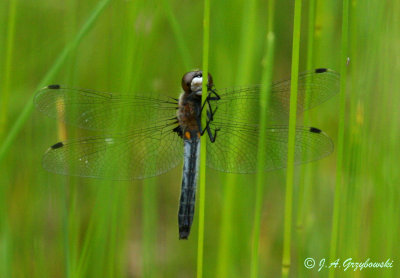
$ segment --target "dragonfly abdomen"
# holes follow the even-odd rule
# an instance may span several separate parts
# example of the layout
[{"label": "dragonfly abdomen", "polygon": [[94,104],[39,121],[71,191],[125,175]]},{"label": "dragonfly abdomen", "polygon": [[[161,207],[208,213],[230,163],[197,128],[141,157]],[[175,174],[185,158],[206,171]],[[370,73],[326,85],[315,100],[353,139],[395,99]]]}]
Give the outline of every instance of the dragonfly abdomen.
[{"label": "dragonfly abdomen", "polygon": [[181,190],[180,203],[178,215],[179,233],[179,239],[187,239],[190,233],[190,229],[192,224],[195,208],[195,201],[197,182],[198,171],[199,167],[200,145],[200,140],[198,136],[197,132],[193,132],[193,137],[189,139],[184,139],[184,157],[183,174]]}]

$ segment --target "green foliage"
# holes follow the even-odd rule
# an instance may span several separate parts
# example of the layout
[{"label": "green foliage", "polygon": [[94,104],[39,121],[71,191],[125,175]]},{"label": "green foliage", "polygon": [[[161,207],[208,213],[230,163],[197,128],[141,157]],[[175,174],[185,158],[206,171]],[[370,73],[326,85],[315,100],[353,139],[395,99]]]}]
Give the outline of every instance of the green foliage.
[{"label": "green foliage", "polygon": [[[335,143],[336,152],[323,160],[294,168],[291,217],[284,219],[286,170],[250,175],[230,175],[207,169],[207,189],[204,198],[204,238],[198,242],[200,217],[198,205],[189,241],[178,241],[177,214],[182,165],[164,175],[144,181],[122,182],[61,176],[46,172],[41,167],[41,157],[46,148],[64,138],[75,138],[97,134],[64,125],[33,111],[32,99],[38,88],[52,83],[129,94],[140,92],[157,93],[177,97],[180,91],[180,79],[185,72],[195,68],[203,68],[203,1],[117,1],[101,0],[79,1],[34,1],[12,0],[0,2],[0,151],[0,277],[196,277],[198,250],[203,245],[202,277],[279,277],[282,272],[284,237],[284,222],[291,221],[290,277],[318,276],[317,270],[305,269],[304,258],[313,257],[317,261],[332,256],[342,259],[385,261],[395,260],[393,269],[357,271],[359,277],[400,277],[396,260],[400,255],[397,236],[400,227],[398,159],[400,155],[399,37],[400,1],[349,1],[347,54],[342,53],[342,1],[303,1],[301,29],[299,72],[309,68],[328,67],[346,74],[346,83],[342,83],[343,94],[307,112],[304,118],[297,118],[297,125],[317,126],[330,135]],[[210,1],[210,33],[208,67],[217,88],[254,84],[289,78],[291,71],[294,1],[276,1],[273,11],[267,1],[235,1]],[[266,51],[271,43],[266,36],[273,23],[274,51],[272,58]],[[337,269],[331,275],[353,278],[354,272]],[[325,278],[329,272],[321,270]]]}]

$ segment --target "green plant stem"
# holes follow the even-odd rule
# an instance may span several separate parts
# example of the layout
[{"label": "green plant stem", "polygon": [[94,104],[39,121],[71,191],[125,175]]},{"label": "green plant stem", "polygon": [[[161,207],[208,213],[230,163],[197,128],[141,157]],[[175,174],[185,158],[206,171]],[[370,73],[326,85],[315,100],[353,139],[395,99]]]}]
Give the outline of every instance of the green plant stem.
[{"label": "green plant stem", "polygon": [[296,125],[297,105],[298,70],[299,64],[300,37],[301,15],[302,0],[296,0],[295,3],[293,37],[292,55],[291,74],[290,108],[289,123],[288,148],[287,173],[286,179],[285,212],[284,235],[282,266],[282,277],[288,277],[291,263],[291,254],[290,250],[291,246],[292,212],[294,173],[295,136],[296,136],[295,129]]},{"label": "green plant stem", "polygon": [[265,132],[268,124],[267,113],[270,90],[270,85],[272,81],[273,71],[273,61],[274,55],[275,37],[273,29],[274,11],[275,0],[270,0],[268,8],[268,30],[266,40],[265,56],[263,61],[264,65],[264,68],[262,76],[262,85],[260,99],[260,131],[258,145],[257,167],[256,198],[254,210],[254,219],[252,239],[251,267],[250,272],[250,277],[254,278],[258,277],[258,266],[259,258],[258,254],[262,209],[262,204],[265,178],[264,167],[266,163],[266,147],[267,140]]},{"label": "green plant stem", "polygon": [[[304,223],[305,217],[306,205],[309,204],[309,198],[313,175],[313,163],[308,163],[302,167],[301,177],[301,181],[299,184],[299,191],[298,204],[296,224],[296,229],[298,238],[299,252],[299,256],[305,255],[304,242],[305,244],[305,228]],[[307,59],[306,66],[307,70],[312,70],[314,67],[314,49],[315,27],[316,0],[309,0],[308,14],[307,49]],[[303,126],[309,126],[310,118],[310,111],[305,111],[303,121]],[[304,270],[302,260],[299,260],[299,270]],[[305,103],[308,103],[309,99],[309,92],[307,91],[305,99]],[[304,155],[307,157],[309,155],[307,151]]]},{"label": "green plant stem", "polygon": [[[308,20],[308,24],[307,45],[307,65],[306,63],[307,70],[309,70],[313,69],[314,65],[314,46],[315,30],[315,26],[316,14],[315,16],[316,10],[316,0],[311,0],[309,1]],[[306,114],[309,115],[309,113]]]},{"label": "green plant stem", "polygon": [[229,245],[231,241],[231,237],[232,219],[233,215],[232,211],[234,207],[234,201],[235,193],[233,184],[229,182],[234,182],[232,176],[228,176],[228,178],[226,178],[224,194],[223,193],[224,198],[222,206],[221,224],[219,240],[218,260],[218,264],[217,273],[216,277],[220,277],[222,278],[227,277],[227,273],[229,266],[230,253],[229,250]]},{"label": "green plant stem", "polygon": [[3,78],[1,94],[2,99],[0,109],[0,139],[5,129],[5,127],[7,120],[7,115],[9,99],[9,93],[11,78],[11,68],[13,55],[14,43],[15,30],[16,12],[16,6],[17,0],[11,0],[9,3],[7,33],[6,48],[4,69],[3,74]]},{"label": "green plant stem", "polygon": [[[197,277],[199,278],[203,277],[203,260],[204,238],[204,230],[205,208],[205,197],[206,175],[206,152],[207,136],[201,136],[200,163],[200,168],[199,211],[199,225],[198,238],[197,261]],[[208,79],[208,68],[209,46],[209,33],[210,11],[210,0],[204,0],[203,35],[203,64],[202,68],[203,74],[202,90],[204,99],[206,98],[208,91],[207,87]],[[206,109],[203,109],[203,112],[201,116],[202,122],[202,126],[205,127],[207,117],[206,113]]]},{"label": "green plant stem", "polygon": [[[7,35],[4,67],[0,99],[0,138],[2,138],[7,122],[7,113],[9,105],[9,95],[11,79],[11,68],[13,55],[15,30],[16,12],[17,0],[12,0],[7,4],[9,5],[8,14]],[[0,210],[1,208],[0,217],[1,217],[0,224],[0,273],[6,277],[11,277],[12,275],[11,267],[12,249],[12,239],[10,236],[10,229],[8,221],[7,208],[7,198],[6,196],[11,185],[0,183]]]},{"label": "green plant stem", "polygon": [[[336,258],[337,252],[337,243],[339,230],[340,212],[342,186],[343,170],[344,139],[345,127],[345,115],[346,97],[345,90],[346,86],[347,64],[348,34],[349,0],[343,0],[342,23],[341,52],[341,66],[340,71],[341,75],[340,84],[339,123],[338,134],[337,157],[336,168],[336,177],[335,190],[331,237],[330,250],[330,258],[332,261]],[[329,277],[334,277],[334,271],[330,270]]]},{"label": "green plant stem", "polygon": [[150,277],[157,277],[156,273],[157,269],[155,266],[156,264],[156,257],[157,229],[154,227],[157,227],[157,208],[156,204],[157,194],[156,182],[146,182],[143,187],[143,213],[142,211],[143,219],[143,237],[143,248],[142,252],[143,260],[143,277],[149,278]]},{"label": "green plant stem", "polygon": [[[55,61],[54,63],[42,80],[40,81],[38,86],[35,91],[39,90],[41,88],[50,82],[59,71],[66,60],[71,51],[72,51],[78,46],[81,41],[93,26],[95,21],[104,10],[107,5],[112,1],[110,0],[101,0],[98,4],[93,11],[85,23],[72,41],[68,44],[66,46]],[[0,162],[3,160],[12,143],[19,132],[27,120],[33,109],[33,95],[28,101],[22,111],[20,115],[14,123],[0,147]]]},{"label": "green plant stem", "polygon": [[[224,196],[221,215],[221,226],[219,239],[217,277],[222,278],[228,277],[232,257],[236,257],[243,256],[243,252],[238,252],[234,253],[229,250],[242,249],[240,241],[232,242],[231,230],[234,225],[233,221],[234,217],[234,211],[235,207],[240,207],[241,203],[246,202],[241,198],[236,198],[237,192],[236,184],[238,183],[236,175],[228,175],[224,183],[225,185]],[[241,31],[240,38],[239,55],[235,80],[235,85],[244,85],[252,80],[254,69],[254,63],[256,55],[255,44],[257,40],[256,28],[257,16],[257,0],[243,1],[243,9],[241,23]],[[234,161],[237,157],[230,155],[227,159]],[[239,146],[241,142],[231,142],[230,144]]]},{"label": "green plant stem", "polygon": [[244,5],[244,9],[242,21],[242,28],[240,42],[240,52],[238,64],[238,69],[236,77],[238,85],[242,85],[250,80],[251,75],[253,71],[252,68],[254,65],[255,55],[254,51],[256,39],[256,27],[257,0],[248,0]]},{"label": "green plant stem", "polygon": [[[74,241],[78,236],[75,231],[70,228],[77,220],[77,215],[74,214],[75,210],[76,200],[74,184],[69,177],[62,180],[61,189],[60,193],[62,200],[60,203],[62,216],[63,230],[63,246],[65,262],[65,276],[69,278],[73,276],[74,268],[76,265],[76,255],[75,245],[76,241]],[[65,28],[65,40],[68,41],[72,40],[77,30],[77,1],[70,1],[68,9],[64,16],[65,25],[70,28]],[[76,63],[75,61],[76,53],[74,49],[68,56],[68,62],[64,63],[67,69],[65,73],[66,77],[67,83],[72,85],[74,81],[74,75]],[[69,136],[66,129],[66,124],[61,121],[57,121],[58,131],[58,137],[59,141],[67,140]]]}]

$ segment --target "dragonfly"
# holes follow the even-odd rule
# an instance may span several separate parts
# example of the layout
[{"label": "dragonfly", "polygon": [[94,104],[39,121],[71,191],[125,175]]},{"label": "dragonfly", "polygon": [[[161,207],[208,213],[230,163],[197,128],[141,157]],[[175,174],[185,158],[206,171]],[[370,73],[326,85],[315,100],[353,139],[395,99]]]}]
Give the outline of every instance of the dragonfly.
[{"label": "dragonfly", "polygon": [[[222,89],[217,89],[214,85],[212,75],[208,74],[207,92],[203,97],[202,88],[203,76],[200,70],[187,72],[182,79],[182,92],[178,98],[152,94],[140,94],[126,95],[65,87],[60,85],[50,85],[38,91],[34,99],[36,108],[48,116],[80,128],[97,132],[94,136],[63,141],[53,145],[43,154],[42,165],[46,170],[59,174],[118,180],[129,180],[149,178],[163,174],[174,168],[183,160],[183,171],[178,215],[179,239],[188,239],[194,216],[200,152],[200,137],[204,135],[208,137],[206,149],[206,166],[222,172],[244,174],[255,173],[257,169],[258,141],[259,135],[262,131],[266,136],[263,171],[269,171],[287,167],[288,124],[291,84],[289,79],[271,84],[267,107],[268,125],[266,129],[260,130],[259,126],[261,85]],[[328,100],[339,91],[339,74],[331,69],[319,68],[298,75],[298,97],[297,110],[299,114]],[[320,159],[330,154],[333,150],[333,143],[329,136],[318,128],[298,126],[295,131],[295,165]],[[204,108],[205,126],[202,126],[201,116]]]}]

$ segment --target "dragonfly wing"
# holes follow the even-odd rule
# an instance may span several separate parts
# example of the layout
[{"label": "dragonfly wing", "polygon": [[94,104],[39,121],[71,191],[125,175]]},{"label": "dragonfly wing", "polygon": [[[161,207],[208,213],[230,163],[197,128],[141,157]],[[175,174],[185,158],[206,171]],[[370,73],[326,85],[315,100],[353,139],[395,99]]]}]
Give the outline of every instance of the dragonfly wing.
[{"label": "dragonfly wing", "polygon": [[[237,124],[218,125],[217,137],[214,143],[208,141],[207,150],[207,165],[212,168],[223,172],[234,173],[255,173],[257,168],[258,140],[260,131],[258,126],[243,125]],[[333,142],[326,134],[317,128],[297,127],[296,132],[295,155],[295,164],[299,164],[320,159],[330,154],[333,150]],[[288,126],[272,126],[265,129],[266,137],[266,149],[264,154],[265,160],[264,171],[268,171],[285,168],[287,164],[288,140]]]},{"label": "dragonfly wing", "polygon": [[152,96],[148,95],[144,96],[137,95],[133,96],[115,94],[83,89],[66,88],[59,85],[50,85],[40,90],[36,95],[34,101],[37,109],[50,117],[57,118],[65,123],[74,125],[89,130],[126,131],[143,128],[153,123],[169,123],[171,119],[175,122],[177,102],[164,96]]},{"label": "dragonfly wing", "polygon": [[[218,110],[215,116],[217,118],[245,123],[256,124],[259,120],[259,98],[261,85],[251,87],[232,89],[226,89],[217,91],[221,98],[216,104],[218,106]],[[340,77],[338,73],[329,69],[316,69],[312,71],[301,73],[298,78],[298,103],[297,111],[299,115],[304,111],[312,108],[324,102],[339,92],[339,83]],[[290,79],[272,84],[267,113],[268,120],[270,124],[280,124],[287,123],[288,119],[290,102]]]},{"label": "dragonfly wing", "polygon": [[183,145],[182,140],[176,133],[161,127],[155,127],[141,130],[137,130],[131,133],[123,135],[85,138],[57,143],[48,149],[43,158],[43,166],[46,170],[60,174],[88,177],[109,178],[115,180],[125,180],[146,178],[159,175],[168,171],[173,168],[179,163],[183,156]]}]

